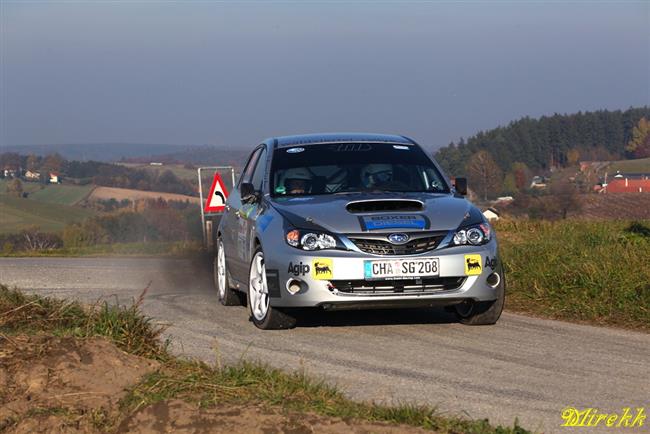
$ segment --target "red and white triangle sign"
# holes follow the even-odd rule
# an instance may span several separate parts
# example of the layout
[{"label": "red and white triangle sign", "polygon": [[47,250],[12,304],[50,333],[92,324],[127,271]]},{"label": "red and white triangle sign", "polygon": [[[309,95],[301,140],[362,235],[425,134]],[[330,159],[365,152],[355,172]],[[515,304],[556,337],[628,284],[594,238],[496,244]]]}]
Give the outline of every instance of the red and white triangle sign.
[{"label": "red and white triangle sign", "polygon": [[211,186],[209,195],[207,196],[206,203],[204,209],[205,212],[223,212],[228,194],[228,192],[222,179],[218,172],[216,172]]}]

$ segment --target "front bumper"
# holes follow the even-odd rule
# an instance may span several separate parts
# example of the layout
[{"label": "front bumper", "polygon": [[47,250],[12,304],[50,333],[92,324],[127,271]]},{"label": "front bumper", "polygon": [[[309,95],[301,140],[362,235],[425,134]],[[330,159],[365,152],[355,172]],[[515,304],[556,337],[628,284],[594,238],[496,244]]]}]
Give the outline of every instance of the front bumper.
[{"label": "front bumper", "polygon": [[[497,244],[494,240],[483,246],[462,246],[437,249],[423,254],[406,256],[383,256],[366,254],[361,252],[330,250],[318,252],[304,252],[288,246],[283,246],[271,252],[265,252],[266,267],[269,284],[272,288],[270,300],[271,305],[277,307],[314,307],[319,306],[329,309],[344,309],[446,305],[453,304],[469,299],[476,301],[488,301],[497,299],[496,289],[488,284],[487,279],[493,273],[499,273],[503,286],[503,273],[497,250]],[[337,289],[341,282],[354,282],[359,283],[364,281],[364,261],[371,260],[402,259],[420,259],[423,258],[439,258],[439,283],[457,280],[459,285],[430,285],[428,289],[397,292],[388,290],[379,291],[344,292]],[[479,255],[481,268],[479,275],[476,266],[468,273],[465,265],[469,254],[475,261]],[[300,290],[293,295],[287,290],[288,282],[293,280],[300,283]],[[316,265],[329,268],[316,277],[314,270]],[[366,281],[370,287],[378,282]],[[381,281],[384,286],[389,282]]]}]

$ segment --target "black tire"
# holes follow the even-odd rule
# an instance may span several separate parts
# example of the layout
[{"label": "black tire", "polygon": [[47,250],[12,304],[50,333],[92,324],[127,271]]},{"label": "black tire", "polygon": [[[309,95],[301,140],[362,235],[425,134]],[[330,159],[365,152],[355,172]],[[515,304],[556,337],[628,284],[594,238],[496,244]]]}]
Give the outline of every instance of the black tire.
[{"label": "black tire", "polygon": [[500,317],[504,307],[505,301],[505,277],[501,269],[499,272],[501,276],[501,280],[496,289],[497,295],[497,299],[492,301],[478,302],[468,301],[455,306],[456,315],[460,323],[467,325],[492,325],[496,323]]},{"label": "black tire", "polygon": [[258,329],[268,330],[289,329],[294,327],[296,323],[296,319],[284,311],[270,305],[268,301],[268,288],[267,291],[267,300],[268,306],[266,310],[266,314],[261,318],[257,318],[253,311],[251,292],[252,288],[251,284],[253,267],[256,266],[255,263],[258,254],[262,254],[262,262],[263,260],[263,254],[262,249],[258,246],[252,256],[251,263],[249,269],[248,289],[247,293],[248,299],[248,307],[251,320]]},{"label": "black tire", "polygon": [[223,306],[241,306],[242,304],[241,299],[237,291],[230,286],[226,264],[224,255],[224,286],[222,289],[219,281],[218,264],[219,254],[223,247],[221,238],[217,238],[215,245],[215,254],[213,260],[213,279],[214,285],[217,290],[219,301]]}]

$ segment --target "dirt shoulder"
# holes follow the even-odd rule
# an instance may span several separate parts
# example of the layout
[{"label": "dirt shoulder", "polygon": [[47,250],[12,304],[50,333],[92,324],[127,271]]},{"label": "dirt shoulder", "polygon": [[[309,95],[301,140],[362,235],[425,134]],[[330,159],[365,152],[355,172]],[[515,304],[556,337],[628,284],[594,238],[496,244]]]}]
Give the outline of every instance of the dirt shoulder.
[{"label": "dirt shoulder", "polygon": [[328,433],[350,432],[357,433],[424,433],[422,428],[367,422],[286,411],[278,407],[253,404],[219,405],[202,409],[199,404],[175,399],[164,400],[126,412],[121,404],[132,388],[136,387],[145,376],[162,368],[159,362],[126,353],[104,338],[79,339],[70,337],[32,336],[19,335],[2,339],[0,354],[0,430],[10,433],[99,432],[107,431],[141,433],[173,432],[184,433],[204,432],[225,433],[265,433],[274,432],[309,433],[313,432]]},{"label": "dirt shoulder", "polygon": [[486,420],[474,420],[443,415],[434,408],[410,405],[391,406],[350,400],[334,387],[313,379],[302,372],[287,372],[257,363],[243,362],[230,366],[216,366],[172,356],[161,338],[162,329],[141,313],[140,307],[146,295],[146,289],[132,306],[84,306],[75,302],[24,294],[0,285],[0,432],[13,433],[124,432],[147,433],[177,432],[182,433],[359,433],[419,433],[428,432],[451,433],[526,433],[521,427],[494,427]]}]

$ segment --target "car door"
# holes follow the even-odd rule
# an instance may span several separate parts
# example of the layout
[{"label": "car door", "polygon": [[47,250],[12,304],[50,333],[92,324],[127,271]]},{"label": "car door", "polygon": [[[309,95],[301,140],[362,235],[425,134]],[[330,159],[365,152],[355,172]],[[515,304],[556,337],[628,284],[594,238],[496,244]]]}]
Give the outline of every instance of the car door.
[{"label": "car door", "polygon": [[248,271],[248,264],[242,264],[242,258],[247,255],[242,251],[246,249],[245,244],[246,232],[245,221],[241,220],[242,205],[240,187],[243,182],[250,182],[261,148],[257,147],[251,154],[242,172],[236,185],[232,190],[228,198],[223,218],[224,220],[222,227],[222,237],[227,264],[231,277],[242,283],[246,282],[246,278]]},{"label": "car door", "polygon": [[246,234],[245,239],[247,244],[247,248],[242,250],[244,255],[241,259],[242,264],[246,265],[246,273],[245,278],[248,278],[248,268],[253,255],[253,242],[255,234],[255,230],[256,220],[262,209],[262,195],[267,165],[267,153],[266,146],[262,145],[251,177],[249,181],[254,186],[254,190],[258,193],[259,200],[248,203],[243,203],[240,212],[240,220]]}]

